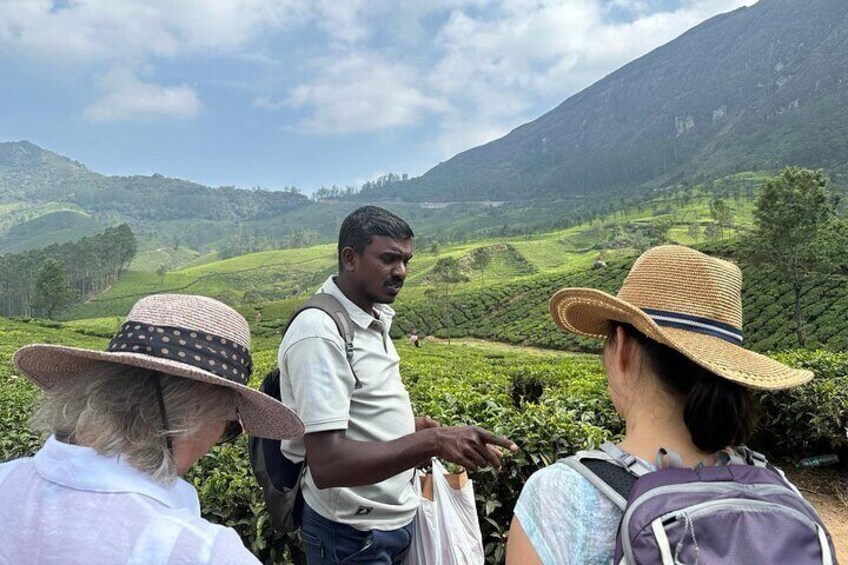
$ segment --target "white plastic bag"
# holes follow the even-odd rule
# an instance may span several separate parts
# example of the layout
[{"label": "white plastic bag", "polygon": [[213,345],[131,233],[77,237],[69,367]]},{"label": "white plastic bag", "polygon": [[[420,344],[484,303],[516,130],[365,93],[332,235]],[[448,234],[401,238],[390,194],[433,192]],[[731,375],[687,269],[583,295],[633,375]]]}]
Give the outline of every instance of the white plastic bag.
[{"label": "white plastic bag", "polygon": [[421,474],[417,473],[414,481],[419,500],[415,529],[406,565],[480,565],[484,563],[484,556],[481,533],[477,516],[472,481],[468,481],[456,491],[446,479],[446,471],[441,463],[434,457],[432,464],[433,501],[428,499],[422,494]]}]

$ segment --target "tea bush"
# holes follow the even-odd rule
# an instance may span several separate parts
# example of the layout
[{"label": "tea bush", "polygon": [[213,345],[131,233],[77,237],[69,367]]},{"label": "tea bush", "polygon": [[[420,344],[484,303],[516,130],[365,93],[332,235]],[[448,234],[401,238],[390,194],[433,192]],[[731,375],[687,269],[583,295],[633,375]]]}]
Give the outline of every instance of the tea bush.
[{"label": "tea bush", "polygon": [[[620,434],[623,426],[608,397],[603,369],[595,355],[519,352],[457,344],[450,346],[428,343],[417,349],[398,341],[402,361],[401,370],[417,414],[428,415],[446,425],[477,424],[514,440],[522,449],[505,457],[501,472],[486,470],[472,473],[487,558],[490,563],[503,562],[504,543],[515,503],[524,482],[534,471],[566,455]],[[762,429],[752,445],[773,454],[798,458],[828,449],[845,449],[848,406],[848,355],[821,351],[793,351],[776,355],[782,362],[814,369],[819,377],[811,384],[790,392],[759,394],[763,407]],[[236,444],[213,449],[186,477],[198,490],[204,515],[210,520],[235,528],[249,548],[265,563],[286,562],[286,539],[272,530],[246,457],[246,441],[243,437]],[[0,319],[0,458],[4,461],[33,453],[43,440],[27,431],[27,421],[37,390],[11,369],[11,353],[19,346],[33,342],[59,343],[104,349],[108,340],[65,329]],[[256,371],[252,382],[256,386],[264,373],[274,365],[278,335],[261,335],[254,342]]]},{"label": "tea bush", "polygon": [[848,355],[820,350],[796,350],[773,355],[777,359],[789,365],[812,370],[816,376],[812,382],[804,386],[784,391],[758,394],[762,410],[756,447],[794,458],[817,453],[835,451],[841,454],[842,461],[848,462]]},{"label": "tea bush", "polygon": [[[562,332],[552,322],[548,307],[549,299],[554,292],[565,287],[584,287],[595,288],[615,294],[629,271],[633,261],[632,257],[609,260],[607,268],[576,270],[566,273],[536,275],[518,280],[454,294],[441,300],[448,300],[448,307],[431,298],[399,303],[394,335],[401,336],[416,328],[421,336],[434,335],[438,337],[471,337],[515,344],[574,351],[593,352],[598,351],[598,342]],[[742,296],[744,316],[745,346],[759,352],[787,350],[798,347],[794,317],[794,294],[790,284],[769,267],[752,267],[739,260],[743,276]],[[848,317],[848,276],[812,273],[808,278],[803,300],[807,341],[804,347],[843,351],[848,347],[848,333],[845,322]],[[735,260],[736,250],[732,245],[711,245],[705,252]]]}]

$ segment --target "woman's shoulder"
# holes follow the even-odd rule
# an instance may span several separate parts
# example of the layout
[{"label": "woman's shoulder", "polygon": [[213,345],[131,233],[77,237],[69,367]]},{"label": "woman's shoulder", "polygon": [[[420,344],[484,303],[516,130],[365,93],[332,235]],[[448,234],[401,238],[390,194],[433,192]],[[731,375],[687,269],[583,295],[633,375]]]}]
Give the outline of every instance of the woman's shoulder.
[{"label": "woman's shoulder", "polygon": [[525,484],[516,507],[515,514],[527,536],[543,563],[608,563],[612,556],[617,525],[621,517],[621,511],[584,477],[563,459],[534,473]]},{"label": "woman's shoulder", "polygon": [[602,501],[611,503],[590,481],[574,468],[568,464],[568,460],[574,460],[573,456],[554,463],[533,473],[524,486],[519,502],[523,502],[544,506],[556,506],[570,508],[573,513],[580,513],[587,508],[597,506]]},{"label": "woman's shoulder", "polygon": [[[182,510],[161,512],[155,519],[169,524],[179,531],[168,535],[176,540],[168,563],[203,563],[209,565],[252,563],[258,562],[255,557],[244,545],[237,532],[232,528],[212,523],[204,518]],[[159,532],[165,533],[168,528],[158,528]]]},{"label": "woman's shoulder", "polygon": [[567,460],[575,460],[574,455],[565,459],[562,459],[533,473],[527,482],[525,488],[534,486],[543,489],[559,485],[580,486],[591,483],[576,470],[568,464]]}]

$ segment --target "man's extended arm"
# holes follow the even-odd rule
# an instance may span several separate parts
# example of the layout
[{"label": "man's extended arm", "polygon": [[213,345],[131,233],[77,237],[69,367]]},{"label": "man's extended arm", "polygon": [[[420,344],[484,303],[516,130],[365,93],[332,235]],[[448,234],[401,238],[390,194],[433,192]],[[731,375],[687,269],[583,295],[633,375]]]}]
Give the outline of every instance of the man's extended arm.
[{"label": "man's extended arm", "polygon": [[428,418],[416,418],[416,432],[388,442],[359,441],[348,438],[345,431],[349,416],[351,392],[355,384],[344,354],[343,344],[329,316],[316,311],[306,311],[296,318],[289,329],[295,336],[301,325],[309,328],[308,337],[296,341],[280,351],[279,364],[291,380],[294,407],[306,426],[307,432],[304,438],[306,456],[313,480],[318,488],[367,485],[378,483],[415,466],[428,463],[431,457],[437,456],[472,470],[487,466],[499,467],[500,452],[494,446],[517,450],[513,442],[476,427],[438,427],[436,422]]},{"label": "man's extended arm", "polygon": [[456,427],[433,427],[386,442],[364,442],[347,438],[344,429],[305,434],[304,439],[308,463],[313,480],[318,488],[346,487],[375,484],[418,465],[426,463],[435,456],[473,470],[488,466],[499,469],[501,455],[496,446],[516,451],[517,447],[513,442],[475,426]]}]

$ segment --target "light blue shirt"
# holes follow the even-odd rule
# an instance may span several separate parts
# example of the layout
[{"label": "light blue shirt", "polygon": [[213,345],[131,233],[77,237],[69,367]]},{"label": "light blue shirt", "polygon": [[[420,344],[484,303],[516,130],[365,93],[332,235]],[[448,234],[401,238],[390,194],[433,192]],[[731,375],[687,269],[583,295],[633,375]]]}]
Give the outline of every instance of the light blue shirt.
[{"label": "light blue shirt", "polygon": [[0,551],[0,563],[5,564],[167,564],[247,564],[259,562],[244,546],[234,530],[210,523],[201,517],[197,493],[189,483],[180,479],[169,485],[160,484],[119,457],[103,457],[90,448],[62,443],[51,436],[34,457],[19,459],[0,465]]},{"label": "light blue shirt", "polygon": [[[621,510],[598,490],[593,484],[564,462],[560,461],[534,473],[528,480],[523,488],[514,512],[540,560],[546,565],[609,565],[613,560],[618,526],[623,514]],[[642,460],[645,466],[653,470],[654,466]]]}]

